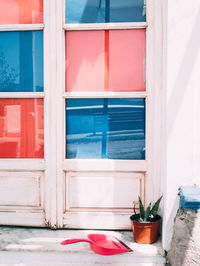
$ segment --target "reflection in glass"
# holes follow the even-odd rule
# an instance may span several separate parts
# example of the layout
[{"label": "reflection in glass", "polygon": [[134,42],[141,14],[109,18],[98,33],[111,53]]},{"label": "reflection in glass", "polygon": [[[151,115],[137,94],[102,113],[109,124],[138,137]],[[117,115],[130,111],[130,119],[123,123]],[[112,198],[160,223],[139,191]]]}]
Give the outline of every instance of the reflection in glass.
[{"label": "reflection in glass", "polygon": [[0,158],[44,158],[44,128],[43,99],[0,99]]},{"label": "reflection in glass", "polygon": [[21,31],[19,32],[1,32],[0,35],[0,92],[30,92],[34,91],[36,92],[43,91],[43,31]]},{"label": "reflection in glass", "polygon": [[66,91],[70,92],[75,91],[113,91],[117,92],[134,91],[145,91],[146,87],[146,83],[145,79],[146,73],[145,66],[146,40],[145,29],[137,29],[133,30],[86,31],[66,32]]},{"label": "reflection in glass", "polygon": [[1,13],[0,20],[0,24],[26,24],[39,23],[43,23],[43,0],[0,0],[0,15]]},{"label": "reflection in glass", "polygon": [[139,98],[140,99],[119,98],[109,99],[103,98],[105,99],[70,99],[66,100],[66,158],[98,158],[121,159],[145,159],[145,99]]},{"label": "reflection in glass", "polygon": [[146,0],[66,0],[66,12],[65,16],[66,20],[66,23],[95,23],[116,22],[141,22],[146,21]]}]

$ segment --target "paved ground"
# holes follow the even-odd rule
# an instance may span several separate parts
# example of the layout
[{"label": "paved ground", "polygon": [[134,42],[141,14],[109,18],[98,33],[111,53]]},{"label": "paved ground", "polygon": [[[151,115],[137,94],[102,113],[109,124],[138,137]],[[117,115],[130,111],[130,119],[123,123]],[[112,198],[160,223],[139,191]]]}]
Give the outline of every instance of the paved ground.
[{"label": "paved ground", "polygon": [[[95,265],[101,266],[108,265],[119,266],[132,265],[142,266],[165,265],[164,253],[161,247],[160,241],[151,245],[140,245],[134,242],[132,232],[128,231],[105,231],[77,230],[56,230],[36,228],[4,227],[0,227],[0,266],[37,266],[35,265],[44,266],[46,265],[51,266],[77,266],[86,265],[90,266]],[[101,256],[90,251],[90,245],[87,243],[78,243],[64,246],[60,245],[60,242],[65,239],[76,238],[85,238],[90,233],[105,233],[113,235],[125,242],[135,252],[131,252],[112,256]]]}]

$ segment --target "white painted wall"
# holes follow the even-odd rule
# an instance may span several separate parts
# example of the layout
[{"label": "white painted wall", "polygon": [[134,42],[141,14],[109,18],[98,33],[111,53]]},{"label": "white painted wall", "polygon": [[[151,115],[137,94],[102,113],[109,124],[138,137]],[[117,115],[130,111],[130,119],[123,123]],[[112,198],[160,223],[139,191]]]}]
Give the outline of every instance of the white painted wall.
[{"label": "white painted wall", "polygon": [[164,201],[163,238],[163,245],[164,249],[169,250],[171,238],[173,231],[173,221],[178,205],[178,199],[177,194],[179,186],[190,184],[200,184],[199,169],[200,171],[200,0],[168,0],[163,1],[164,5],[163,9],[164,41],[164,82],[163,99],[164,119],[162,131],[164,135],[162,149],[162,171],[161,176],[164,181],[163,186],[165,196]]}]

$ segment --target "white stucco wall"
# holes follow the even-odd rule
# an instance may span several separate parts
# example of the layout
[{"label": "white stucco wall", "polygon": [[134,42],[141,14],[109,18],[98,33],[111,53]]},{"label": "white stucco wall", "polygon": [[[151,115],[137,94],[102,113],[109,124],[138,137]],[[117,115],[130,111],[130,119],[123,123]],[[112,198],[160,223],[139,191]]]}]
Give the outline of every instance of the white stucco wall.
[{"label": "white stucco wall", "polygon": [[163,180],[164,202],[163,237],[163,248],[169,250],[173,229],[173,223],[178,204],[178,199],[177,194],[179,186],[189,184],[200,184],[200,0],[166,0],[163,7],[164,49],[163,53],[164,57],[163,69],[164,73],[163,89],[163,133],[162,156],[162,171],[161,175]]}]

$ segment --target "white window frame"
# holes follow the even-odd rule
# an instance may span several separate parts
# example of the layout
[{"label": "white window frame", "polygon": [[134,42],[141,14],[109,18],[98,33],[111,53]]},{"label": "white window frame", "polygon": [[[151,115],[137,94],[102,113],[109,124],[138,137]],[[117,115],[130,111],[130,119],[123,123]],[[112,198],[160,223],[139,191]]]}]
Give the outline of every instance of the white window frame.
[{"label": "white window frame", "polygon": [[[145,145],[146,151],[145,156],[146,160],[116,160],[108,159],[110,160],[102,159],[92,159],[94,160],[88,159],[89,160],[83,159],[64,159],[64,170],[67,171],[72,171],[77,170],[77,161],[80,165],[79,171],[91,170],[91,161],[93,162],[92,164],[96,170],[103,169],[107,170],[112,168],[113,162],[118,164],[119,170],[124,170],[129,168],[128,165],[131,162],[138,169],[143,172],[146,172],[147,168],[145,164],[147,160],[148,155],[147,146],[147,139]],[[64,35],[66,31],[95,30],[116,30],[121,29],[119,30],[125,29],[146,29],[148,25],[147,22],[115,23],[98,23],[76,24],[67,24],[66,25],[64,21],[63,27]],[[147,110],[148,87],[146,87],[146,91],[137,92],[65,92],[65,85],[62,89],[63,99],[80,98],[144,98],[146,101],[145,106]],[[64,134],[64,144],[66,142],[65,138],[66,134]],[[65,49],[63,53],[65,59]],[[64,158],[66,153],[64,148]],[[63,19],[65,22],[65,15]],[[148,118],[146,117],[146,124]],[[65,1],[63,1],[64,5],[65,6]],[[64,15],[65,13],[65,8],[64,9]],[[147,115],[147,111],[146,112],[145,116]],[[131,167],[132,171],[134,169]],[[66,143],[64,146],[66,147]]]}]

